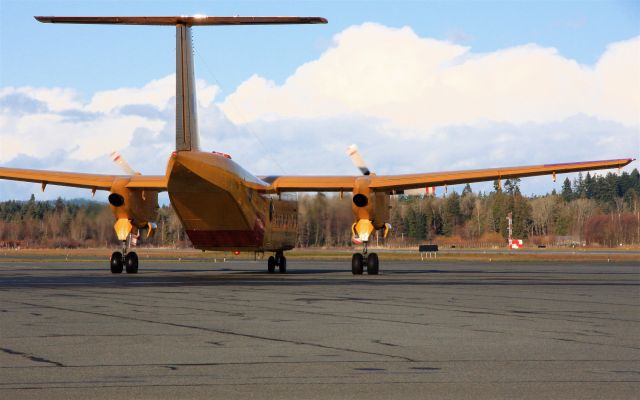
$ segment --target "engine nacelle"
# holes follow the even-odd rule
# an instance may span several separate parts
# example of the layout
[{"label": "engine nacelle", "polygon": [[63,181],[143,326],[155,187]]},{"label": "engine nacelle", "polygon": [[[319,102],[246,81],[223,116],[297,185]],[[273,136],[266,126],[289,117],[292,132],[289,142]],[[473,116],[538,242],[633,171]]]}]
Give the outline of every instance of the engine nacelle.
[{"label": "engine nacelle", "polygon": [[369,176],[357,177],[353,191],[352,206],[352,210],[357,220],[370,220],[375,229],[383,229],[390,216],[389,207],[390,209],[390,197],[387,193],[381,192],[374,192],[370,190],[369,185],[371,180]]},{"label": "engine nacelle", "polygon": [[151,227],[156,225],[152,221],[157,220],[158,204],[158,191],[139,189],[129,189],[126,186],[130,179],[125,178],[117,179],[112,187],[108,200],[112,211],[117,221],[115,228],[117,235],[120,240],[125,240],[128,233],[132,233],[137,234],[138,229],[150,228],[149,235],[153,235]]}]

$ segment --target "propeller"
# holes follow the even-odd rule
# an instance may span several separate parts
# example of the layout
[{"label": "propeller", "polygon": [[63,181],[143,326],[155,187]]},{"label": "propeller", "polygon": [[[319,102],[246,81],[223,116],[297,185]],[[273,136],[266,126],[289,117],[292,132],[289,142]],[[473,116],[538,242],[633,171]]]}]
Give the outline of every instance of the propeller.
[{"label": "propeller", "polygon": [[[370,175],[371,173],[360,153],[357,145],[353,144],[347,148],[346,153],[350,158],[356,167],[361,171],[363,175]],[[436,187],[427,187],[424,189],[408,189],[404,191],[405,194],[412,195],[420,195],[435,196],[436,192]]]},{"label": "propeller", "polygon": [[356,145],[352,144],[347,148],[346,153],[350,158],[356,167],[361,171],[363,175],[370,175],[370,170],[366,165]]},{"label": "propeller", "polygon": [[[136,175],[141,175],[141,173],[134,170],[122,156],[119,152],[115,151],[111,153],[112,162],[113,160],[126,174],[131,176]],[[146,221],[146,228],[139,228],[147,230],[146,238],[150,238],[153,237],[157,229],[157,224],[152,221]],[[135,231],[130,231],[130,237],[131,239],[130,246],[135,247],[140,236],[140,232],[136,229]],[[157,207],[157,191],[154,196],[148,199],[144,189],[141,193],[141,198],[143,202],[152,201],[156,203],[156,209]],[[119,198],[122,203],[116,206],[119,206],[123,205],[125,201],[122,194],[116,194],[115,200]],[[112,203],[111,197],[113,194],[109,196],[110,204],[117,205]],[[131,190],[126,190],[127,196],[128,196]]]},{"label": "propeller", "polygon": [[131,175],[140,175],[140,172],[135,171],[128,163],[120,154],[119,152],[115,151],[111,153],[111,157],[112,159],[126,174]]}]

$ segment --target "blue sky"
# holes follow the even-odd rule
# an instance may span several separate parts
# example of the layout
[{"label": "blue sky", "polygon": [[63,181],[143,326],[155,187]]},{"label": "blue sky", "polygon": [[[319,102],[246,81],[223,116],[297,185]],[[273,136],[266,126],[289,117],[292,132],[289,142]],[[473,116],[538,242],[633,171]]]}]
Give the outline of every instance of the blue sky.
[{"label": "blue sky", "polygon": [[[202,81],[199,89],[201,130],[205,146],[231,154],[252,173],[355,174],[343,152],[354,141],[377,173],[402,173],[639,156],[640,136],[640,50],[640,2],[526,2],[328,1],[318,2],[18,1],[0,0],[0,166],[119,173],[107,155],[117,149],[142,173],[161,174],[171,149],[172,117],[171,92],[175,61],[175,33],[172,27],[62,25],[39,24],[33,15],[302,15],[327,17],[328,25],[253,27],[194,27],[196,74]],[[31,184],[0,182],[0,198],[28,198],[35,186]],[[545,177],[522,181],[525,193],[544,193],[554,188]],[[40,198],[87,196],[84,190],[50,188]]]},{"label": "blue sky", "polygon": [[610,43],[640,34],[640,3],[636,1],[563,1],[503,2],[362,1],[306,1],[300,2],[230,1],[24,1],[0,0],[0,86],[57,86],[78,88],[86,95],[116,86],[142,85],[152,77],[163,76],[174,71],[173,29],[169,27],[124,27],[57,25],[38,24],[32,17],[36,15],[189,15],[200,13],[211,15],[310,15],[327,17],[330,23],[324,26],[197,28],[195,45],[198,52],[205,55],[207,66],[198,64],[200,76],[214,75],[225,91],[232,90],[254,72],[280,83],[301,64],[318,56],[330,43],[332,36],[350,26],[370,22],[377,22],[390,27],[410,26],[418,35],[455,41],[481,53],[516,45],[531,43],[557,48],[561,54],[584,64],[593,64]]}]

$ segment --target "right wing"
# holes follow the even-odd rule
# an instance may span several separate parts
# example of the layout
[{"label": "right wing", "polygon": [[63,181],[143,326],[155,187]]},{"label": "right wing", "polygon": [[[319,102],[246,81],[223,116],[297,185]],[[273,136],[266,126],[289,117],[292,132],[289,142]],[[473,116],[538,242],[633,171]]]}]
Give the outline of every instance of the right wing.
[{"label": "right wing", "polygon": [[165,176],[123,175],[113,175],[93,174],[69,172],[50,171],[26,169],[0,168],[0,179],[4,179],[29,182],[40,183],[44,186],[49,184],[56,185],[73,187],[86,188],[93,190],[104,190],[109,191],[116,180],[121,180],[125,179],[130,180],[125,187],[133,189],[145,189],[163,191],[167,189],[167,181]]},{"label": "right wing", "polygon": [[625,166],[635,159],[620,159],[524,166],[441,172],[399,175],[337,176],[280,176],[262,177],[261,179],[270,184],[272,189],[278,192],[332,192],[348,192],[353,190],[354,186],[358,180],[369,180],[367,185],[372,191],[383,192],[398,192],[409,189],[415,189],[433,186],[441,186],[524,177],[603,169],[620,168]]},{"label": "right wing", "polygon": [[595,170],[617,168],[622,168],[635,159],[616,159],[612,160],[605,160],[537,165],[470,170],[415,174],[380,176],[374,176],[370,188],[376,191],[382,191],[416,189],[425,187],[450,185],[516,178]]}]

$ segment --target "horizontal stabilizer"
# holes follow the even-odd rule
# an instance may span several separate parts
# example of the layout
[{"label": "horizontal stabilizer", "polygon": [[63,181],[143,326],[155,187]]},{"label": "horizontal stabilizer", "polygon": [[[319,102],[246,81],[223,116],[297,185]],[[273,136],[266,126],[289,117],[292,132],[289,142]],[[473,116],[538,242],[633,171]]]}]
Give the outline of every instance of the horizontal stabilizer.
[{"label": "horizontal stabilizer", "polygon": [[191,26],[202,25],[259,25],[282,24],[324,24],[328,22],[325,18],[317,17],[273,16],[202,16],[197,15],[193,16],[89,16],[37,16],[34,18],[40,22],[47,23],[88,24],[112,24],[135,25],[187,25]]}]

